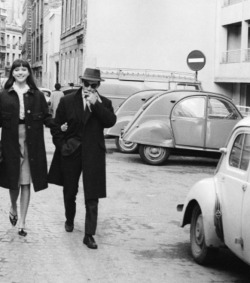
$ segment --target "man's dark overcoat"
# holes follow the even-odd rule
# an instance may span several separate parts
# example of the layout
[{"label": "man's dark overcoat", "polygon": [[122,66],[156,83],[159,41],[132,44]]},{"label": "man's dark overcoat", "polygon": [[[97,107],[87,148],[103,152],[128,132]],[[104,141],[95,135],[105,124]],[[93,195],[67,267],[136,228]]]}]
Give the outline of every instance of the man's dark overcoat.
[{"label": "man's dark overcoat", "polygon": [[[85,112],[83,107],[82,88],[81,88],[75,93],[62,97],[58,106],[56,113],[55,121],[59,128],[56,131],[52,130],[53,140],[56,147],[49,172],[49,182],[58,185],[63,186],[63,175],[61,170],[62,166],[61,162],[62,158],[68,158],[81,144],[83,182],[85,199],[93,199],[106,197],[106,163],[105,159],[106,151],[103,129],[111,127],[116,123],[116,116],[114,113],[111,101],[105,97],[100,96],[102,102],[98,101],[93,105],[91,105],[91,112],[89,111],[87,106]],[[60,131],[60,126],[66,122],[68,123],[68,128],[66,132]]]},{"label": "man's dark overcoat", "polygon": [[[38,90],[31,89],[26,93],[24,95],[25,119],[26,137],[31,175],[33,186],[35,191],[39,191],[48,187],[48,174],[46,154],[44,138],[44,129],[43,125],[50,127],[53,125],[53,119],[49,113],[48,106],[43,93]],[[2,127],[2,133],[1,138],[3,158],[3,162],[0,163],[0,186],[5,188],[14,189],[18,189],[19,185],[18,185],[20,170],[20,156],[19,135],[18,131],[19,123],[19,98],[13,87],[8,90],[3,90],[0,94],[0,127]]]}]

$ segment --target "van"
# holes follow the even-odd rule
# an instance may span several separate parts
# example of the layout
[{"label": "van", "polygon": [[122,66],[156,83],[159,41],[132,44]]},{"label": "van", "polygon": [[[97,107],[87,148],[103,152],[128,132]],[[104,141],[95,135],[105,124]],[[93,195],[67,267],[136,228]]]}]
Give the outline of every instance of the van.
[{"label": "van", "polygon": [[162,89],[166,90],[173,89],[173,90],[178,89],[202,90],[201,83],[195,79],[195,73],[190,73],[171,71],[148,70],[136,69],[130,69],[108,68],[99,68],[101,72],[101,75],[104,80],[101,84],[98,90],[101,95],[105,96],[110,99],[111,99],[114,110],[118,109],[122,102],[131,95],[135,93],[143,90],[156,89]]}]

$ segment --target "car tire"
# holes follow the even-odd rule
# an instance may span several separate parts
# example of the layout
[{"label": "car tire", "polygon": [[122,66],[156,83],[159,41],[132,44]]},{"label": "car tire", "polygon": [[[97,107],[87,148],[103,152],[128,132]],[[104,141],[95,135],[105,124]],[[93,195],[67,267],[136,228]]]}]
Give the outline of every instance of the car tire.
[{"label": "car tire", "polygon": [[218,248],[211,248],[206,246],[204,229],[203,218],[201,210],[199,205],[197,203],[194,208],[192,212],[190,231],[191,252],[194,259],[198,264],[203,265],[210,263],[215,257],[218,252]]},{"label": "car tire", "polygon": [[162,147],[151,146],[145,145],[140,145],[139,148],[139,153],[142,160],[148,164],[153,165],[160,165],[162,164],[169,158],[170,154],[170,149]]},{"label": "car tire", "polygon": [[126,142],[119,137],[116,137],[115,139],[115,143],[118,150],[123,153],[133,153],[138,152],[138,144],[130,142]]}]

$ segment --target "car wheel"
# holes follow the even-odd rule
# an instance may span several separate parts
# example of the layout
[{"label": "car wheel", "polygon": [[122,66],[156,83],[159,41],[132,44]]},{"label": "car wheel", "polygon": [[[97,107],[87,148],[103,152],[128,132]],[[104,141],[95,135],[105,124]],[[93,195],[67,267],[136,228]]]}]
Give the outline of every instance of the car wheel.
[{"label": "car wheel", "polygon": [[190,231],[191,252],[194,259],[197,263],[202,265],[210,263],[213,258],[214,260],[214,258],[218,252],[218,249],[214,248],[210,248],[206,246],[204,229],[203,218],[201,210],[199,205],[196,205],[193,210],[192,214],[190,230]]},{"label": "car wheel", "polygon": [[164,163],[169,157],[170,153],[170,149],[161,147],[152,146],[144,145],[140,145],[139,148],[139,154],[143,161],[151,165],[159,165]]},{"label": "car wheel", "polygon": [[120,152],[125,153],[133,153],[138,151],[138,144],[130,142],[126,142],[119,137],[117,137],[116,136],[115,141],[116,146]]}]

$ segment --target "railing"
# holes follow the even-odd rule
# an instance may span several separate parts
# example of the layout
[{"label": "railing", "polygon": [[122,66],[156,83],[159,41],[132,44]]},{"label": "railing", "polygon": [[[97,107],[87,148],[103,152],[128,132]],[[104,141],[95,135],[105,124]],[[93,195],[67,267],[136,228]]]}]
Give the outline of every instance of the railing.
[{"label": "railing", "polygon": [[242,50],[238,49],[240,50],[233,50],[227,51],[222,53],[222,63],[237,63],[241,62],[241,52]]},{"label": "railing", "polygon": [[246,0],[224,0],[224,6],[228,6],[240,3]]},{"label": "railing", "polygon": [[244,51],[244,61],[246,62],[250,62],[250,48],[246,49]]},{"label": "railing", "polygon": [[181,81],[194,82],[196,81],[195,74],[196,73],[180,72],[172,71],[158,70],[136,69],[132,69],[110,68],[100,67],[101,73],[103,78],[106,78],[122,80],[144,81],[159,82],[165,82],[181,80]]},{"label": "railing", "polygon": [[246,106],[236,105],[236,106],[241,113],[244,117],[249,116],[250,116],[250,107]]}]

